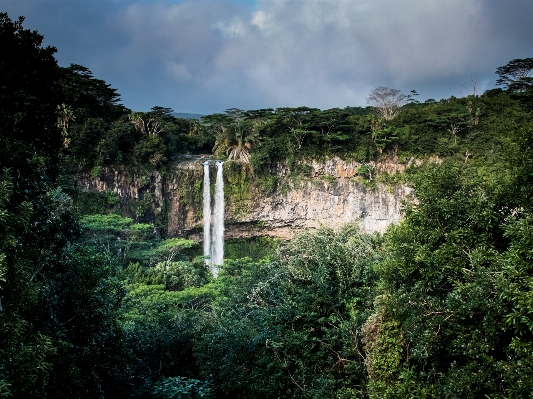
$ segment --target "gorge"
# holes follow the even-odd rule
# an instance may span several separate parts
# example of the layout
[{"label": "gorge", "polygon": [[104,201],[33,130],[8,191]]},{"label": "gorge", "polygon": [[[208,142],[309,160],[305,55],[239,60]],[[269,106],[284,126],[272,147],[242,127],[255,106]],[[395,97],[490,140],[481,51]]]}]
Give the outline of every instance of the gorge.
[{"label": "gorge", "polygon": [[[267,194],[261,188],[259,182],[242,162],[226,161],[224,180],[222,177],[222,163],[216,162],[217,167],[214,210],[211,215],[211,201],[209,165],[215,162],[202,159],[186,160],[175,164],[174,169],[163,178],[157,171],[152,171],[143,179],[137,176],[130,176],[124,170],[105,168],[99,178],[84,176],[78,181],[79,189],[85,192],[111,192],[120,198],[121,210],[124,215],[136,217],[133,205],[144,201],[148,211],[146,215],[159,215],[167,219],[166,234],[170,237],[185,237],[204,242],[204,256],[210,256],[213,264],[221,263],[218,248],[222,248],[220,228],[225,221],[225,239],[261,236],[291,239],[297,232],[322,226],[338,228],[347,223],[358,222],[364,232],[384,232],[390,224],[398,222],[401,218],[401,203],[411,192],[409,186],[377,184],[369,188],[357,173],[361,165],[354,161],[344,161],[338,158],[331,158],[320,162],[309,161],[307,174],[297,179],[288,178],[290,171],[280,167],[275,176],[286,183]],[[393,174],[402,171],[405,165],[390,161],[375,164],[374,169]],[[213,218],[213,229],[202,228]],[[226,191],[224,196],[222,189],[223,179],[226,183]],[[225,215],[220,220],[225,197]]]}]

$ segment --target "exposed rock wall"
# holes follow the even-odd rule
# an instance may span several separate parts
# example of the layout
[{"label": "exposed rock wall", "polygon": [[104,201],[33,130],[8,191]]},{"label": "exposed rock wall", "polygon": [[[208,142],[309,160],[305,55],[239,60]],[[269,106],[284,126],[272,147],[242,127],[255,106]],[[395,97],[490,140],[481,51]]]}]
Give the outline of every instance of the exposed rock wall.
[{"label": "exposed rock wall", "polygon": [[[338,158],[329,158],[321,162],[313,160],[306,163],[311,167],[311,177],[328,176],[332,176],[336,178],[350,178],[358,176],[358,170],[363,164],[355,161],[345,161]],[[397,162],[397,159],[385,160],[379,162],[370,162],[365,164],[377,172],[386,172],[390,174],[399,173],[403,172],[406,166]]]},{"label": "exposed rock wall", "polygon": [[[226,239],[264,235],[290,239],[298,231],[321,226],[339,227],[348,222],[359,222],[362,229],[368,232],[384,232],[391,223],[397,223],[401,218],[401,203],[411,192],[410,187],[400,186],[392,188],[381,185],[372,189],[364,187],[357,178],[357,172],[361,164],[334,159],[329,159],[323,162],[309,161],[310,175],[296,183],[290,184],[268,196],[262,195],[254,184],[245,186],[238,199],[232,198],[229,191],[226,200]],[[123,201],[137,198],[144,192],[151,192],[154,196],[154,208],[161,209],[163,199],[166,203],[169,236],[185,236],[200,240],[202,236],[202,191],[203,169],[200,161],[188,161],[177,164],[175,170],[163,180],[156,171],[143,179],[129,179],[124,172],[107,169],[101,179],[82,179],[81,183],[84,190],[106,191],[111,190],[120,196]],[[376,170],[392,172],[401,171],[405,166],[390,162],[370,165]],[[278,173],[283,176],[289,171],[280,169]]]},{"label": "exposed rock wall", "polygon": [[249,212],[234,219],[228,218],[227,236],[256,235],[261,232],[267,235],[289,238],[297,231],[324,226],[336,228],[350,222],[358,221],[363,230],[369,232],[384,232],[391,223],[397,223],[401,218],[400,208],[402,199],[411,191],[406,187],[400,187],[391,192],[382,186],[372,190],[350,180],[341,178],[331,183],[324,181],[308,181],[285,193],[277,193],[254,203]]},{"label": "exposed rock wall", "polygon": [[[367,232],[384,232],[390,224],[399,222],[401,218],[401,202],[412,192],[408,186],[399,186],[392,189],[383,185],[372,189],[364,187],[356,178],[360,164],[355,162],[346,162],[336,158],[320,162],[313,161],[307,164],[311,167],[310,177],[292,185],[287,189],[279,190],[268,196],[261,195],[253,186],[248,188],[239,201],[238,207],[231,197],[226,199],[226,238],[236,238],[263,235],[290,239],[298,231],[321,226],[339,227],[350,222],[359,222],[362,229]],[[168,181],[166,186],[169,200],[168,231],[169,235],[184,235],[200,239],[203,220],[201,214],[201,203],[192,205],[191,198],[183,198],[184,193],[179,191],[180,178]],[[203,173],[200,162],[189,162],[177,165],[177,170],[187,171],[188,175],[195,174],[196,181],[201,181]],[[370,165],[375,169],[392,173],[403,171],[404,165],[389,162]],[[289,172],[280,168],[279,175],[285,175]]]},{"label": "exposed rock wall", "polygon": [[156,213],[162,211],[164,201],[163,180],[159,172],[154,170],[143,176],[130,175],[124,170],[110,167],[102,168],[99,178],[94,178],[87,174],[78,177],[77,182],[78,190],[85,192],[89,192],[93,191],[100,192],[105,192],[110,191],[116,194],[120,198],[123,205],[122,209],[127,216],[137,217],[131,206],[133,202],[137,202],[149,196],[151,204],[151,210]]}]

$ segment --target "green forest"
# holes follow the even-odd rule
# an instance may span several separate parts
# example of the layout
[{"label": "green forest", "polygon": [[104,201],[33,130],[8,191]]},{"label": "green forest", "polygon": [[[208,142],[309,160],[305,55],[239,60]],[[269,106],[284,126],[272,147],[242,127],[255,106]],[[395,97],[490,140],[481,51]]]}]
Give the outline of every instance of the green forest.
[{"label": "green forest", "polygon": [[[495,89],[439,100],[418,101],[416,90],[406,94],[380,86],[371,92],[368,106],[325,110],[306,107],[251,110],[229,109],[222,113],[203,116],[200,120],[176,118],[170,108],[155,106],[148,112],[133,112],[122,105],[119,92],[82,65],[58,66],[54,47],[43,47],[43,36],[0,12],[0,398],[526,398],[533,392],[533,82],[533,58],[516,59],[495,68]],[[268,194],[308,172],[304,160],[335,157],[360,162],[358,181],[366,186],[407,184],[415,190],[405,202],[403,220],[383,234],[365,234],[354,224],[335,231],[325,227],[282,241],[264,238],[228,243],[224,265],[213,279],[193,240],[165,236],[165,218],[139,203],[139,211],[126,218],[114,193],[80,193],[75,180],[82,172],[97,179],[105,167],[118,167],[140,177],[156,169],[164,179],[176,163],[192,154],[205,154],[238,166]],[[384,159],[405,165],[405,173],[376,173],[373,162]],[[275,172],[282,164],[291,172],[282,178]]]}]

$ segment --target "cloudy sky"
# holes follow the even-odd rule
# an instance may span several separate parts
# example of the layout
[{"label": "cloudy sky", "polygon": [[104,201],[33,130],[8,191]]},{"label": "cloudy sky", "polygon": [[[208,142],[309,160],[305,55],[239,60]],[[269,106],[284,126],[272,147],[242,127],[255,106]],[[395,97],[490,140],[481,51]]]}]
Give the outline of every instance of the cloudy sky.
[{"label": "cloudy sky", "polygon": [[208,113],[221,112],[228,108],[254,109],[304,105],[324,109],[351,106],[365,106],[368,93],[377,86],[386,86],[404,91],[417,90],[421,100],[466,95],[477,89],[479,93],[495,86],[495,69],[513,59],[533,57],[533,0],[180,0],[170,1],[90,0],[0,0],[0,11],[7,12],[12,19],[25,16],[25,27],[39,31],[45,38],[45,44],[56,46],[59,65],[81,64],[119,90],[125,106],[137,111],[146,111],[156,105],[173,108],[176,112]]}]

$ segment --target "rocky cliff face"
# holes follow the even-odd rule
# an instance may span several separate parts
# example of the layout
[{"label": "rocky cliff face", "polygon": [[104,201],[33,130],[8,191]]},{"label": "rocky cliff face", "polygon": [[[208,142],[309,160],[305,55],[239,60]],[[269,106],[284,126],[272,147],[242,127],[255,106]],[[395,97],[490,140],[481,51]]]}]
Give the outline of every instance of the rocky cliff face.
[{"label": "rocky cliff face", "polygon": [[[401,218],[401,202],[412,190],[404,185],[393,189],[380,185],[373,189],[365,188],[356,177],[361,164],[354,162],[346,162],[336,158],[320,162],[313,161],[307,164],[310,168],[309,177],[298,182],[294,182],[268,196],[262,195],[255,190],[253,186],[246,186],[240,198],[228,198],[226,202],[226,238],[236,238],[263,235],[284,238],[292,238],[298,231],[321,226],[338,227],[351,222],[358,222],[365,232],[384,232],[391,223],[397,223]],[[169,233],[180,232],[192,234],[199,238],[201,237],[193,231],[202,228],[202,218],[194,217],[195,211],[183,212],[178,197],[169,203]],[[386,170],[390,173],[403,170],[403,166],[396,163],[369,164],[375,170]],[[278,175],[286,175],[289,171],[279,168]],[[190,164],[177,167],[199,168]],[[200,177],[202,171],[198,169]]]},{"label": "rocky cliff face", "polygon": [[[86,174],[78,177],[77,182],[77,189],[83,192],[113,192],[119,197],[122,204],[121,208],[124,215],[135,218],[143,217],[146,212],[148,218],[153,217],[153,215],[162,211],[164,202],[163,180],[160,174],[156,171],[152,171],[143,176],[133,175],[128,174],[125,170],[108,167],[102,168],[100,178],[94,178]],[[148,208],[148,212],[139,209],[139,205],[144,202],[149,203],[144,208]]]},{"label": "rocky cliff face", "polygon": [[261,199],[253,204],[247,213],[238,217],[228,217],[226,232],[227,237],[251,236],[260,234],[286,238],[291,238],[296,231],[323,226],[338,227],[351,222],[359,222],[362,229],[368,232],[384,232],[391,223],[397,223],[401,218],[400,210],[401,200],[408,194],[409,189],[405,187],[398,188],[391,192],[384,187],[379,187],[374,190],[367,189],[360,184],[344,179],[339,179],[331,183],[323,181],[309,181],[285,193],[278,193]]},{"label": "rocky cliff face", "polygon": [[[233,173],[230,162],[226,164],[226,238],[250,237],[259,235],[286,238],[290,238],[298,231],[321,226],[339,227],[345,223],[358,222],[363,230],[369,232],[384,232],[391,223],[397,223],[401,218],[401,202],[412,190],[404,185],[393,188],[380,185],[372,189],[364,187],[356,176],[361,165],[355,162],[345,162],[339,159],[330,159],[323,162],[308,162],[310,172],[308,177],[289,183],[269,195],[265,195],[254,185],[253,176]],[[101,179],[93,180],[87,179],[82,181],[82,187],[86,190],[106,191],[111,190],[118,194],[123,201],[141,196],[145,193],[152,193],[154,201],[153,208],[162,210],[162,202],[166,200],[169,236],[183,236],[200,239],[202,235],[202,191],[203,169],[200,161],[188,161],[177,164],[175,169],[163,182],[157,171],[149,175],[143,183],[127,177],[122,173],[109,169]],[[373,170],[401,171],[404,166],[393,163],[371,164]],[[280,168],[278,174],[282,176],[289,172]]]}]

